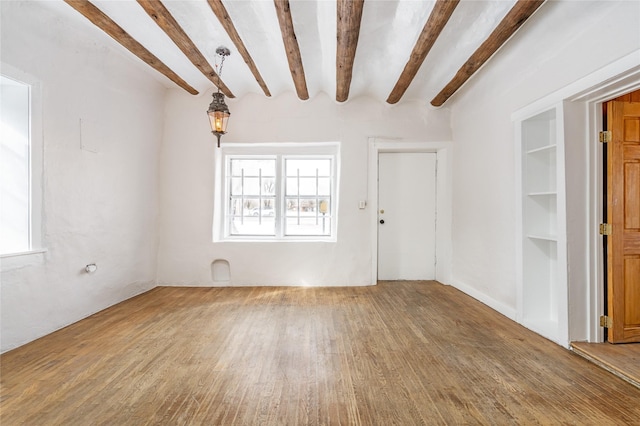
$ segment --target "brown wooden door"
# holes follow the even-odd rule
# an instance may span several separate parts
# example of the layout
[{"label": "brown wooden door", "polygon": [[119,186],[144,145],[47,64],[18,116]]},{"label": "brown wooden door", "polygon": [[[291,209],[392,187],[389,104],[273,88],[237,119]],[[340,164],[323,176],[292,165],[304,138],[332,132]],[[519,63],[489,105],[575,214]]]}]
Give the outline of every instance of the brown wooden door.
[{"label": "brown wooden door", "polygon": [[613,325],[608,329],[608,341],[612,343],[640,342],[640,102],[630,102],[625,100],[637,98],[626,95],[624,101],[616,100],[607,103],[607,126],[611,133],[611,140],[607,145],[607,220],[611,227],[611,234],[607,237],[608,313]]}]

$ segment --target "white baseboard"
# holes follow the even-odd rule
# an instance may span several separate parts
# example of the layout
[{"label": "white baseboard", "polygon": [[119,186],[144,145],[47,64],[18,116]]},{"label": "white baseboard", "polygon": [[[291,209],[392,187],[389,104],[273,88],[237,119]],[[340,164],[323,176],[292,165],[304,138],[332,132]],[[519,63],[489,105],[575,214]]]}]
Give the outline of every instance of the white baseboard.
[{"label": "white baseboard", "polygon": [[466,284],[456,280],[450,280],[450,285],[479,301],[505,316],[514,321],[516,321],[517,314],[516,309],[496,300],[472,287]]}]

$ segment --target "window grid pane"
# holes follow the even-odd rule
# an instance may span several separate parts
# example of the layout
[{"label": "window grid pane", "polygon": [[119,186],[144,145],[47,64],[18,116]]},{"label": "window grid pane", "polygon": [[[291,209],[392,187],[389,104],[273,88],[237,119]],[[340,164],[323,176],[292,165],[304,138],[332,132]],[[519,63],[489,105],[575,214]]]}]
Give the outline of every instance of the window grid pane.
[{"label": "window grid pane", "polygon": [[276,181],[275,174],[276,159],[270,157],[264,158],[230,158],[229,165],[230,172],[227,176],[229,196],[229,209],[227,213],[230,235],[268,235],[275,236],[275,186]]},{"label": "window grid pane", "polygon": [[307,159],[299,158],[291,159],[285,158],[285,194],[286,215],[284,235],[309,236],[317,236],[330,235],[331,226],[330,205],[331,194],[329,176],[331,169],[331,159],[325,158],[311,158]]},{"label": "window grid pane", "polygon": [[[227,212],[228,236],[272,236],[282,238],[292,236],[331,236],[332,228],[333,156],[323,155],[317,156],[271,156],[228,156],[226,177],[228,194],[228,207]],[[276,174],[281,164],[282,174]]]}]

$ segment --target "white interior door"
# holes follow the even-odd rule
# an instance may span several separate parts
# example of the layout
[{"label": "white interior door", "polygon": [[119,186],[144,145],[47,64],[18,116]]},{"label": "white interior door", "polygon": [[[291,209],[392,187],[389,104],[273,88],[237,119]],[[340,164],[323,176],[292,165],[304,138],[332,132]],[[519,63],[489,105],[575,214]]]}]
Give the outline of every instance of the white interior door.
[{"label": "white interior door", "polygon": [[436,153],[380,153],[378,167],[378,280],[428,280],[435,279],[435,245],[436,197]]}]

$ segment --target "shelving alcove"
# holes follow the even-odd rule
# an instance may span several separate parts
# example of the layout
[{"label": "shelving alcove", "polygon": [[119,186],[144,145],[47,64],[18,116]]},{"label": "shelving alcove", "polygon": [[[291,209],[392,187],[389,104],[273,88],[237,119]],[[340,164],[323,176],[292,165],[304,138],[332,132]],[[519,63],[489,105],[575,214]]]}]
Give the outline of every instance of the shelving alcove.
[{"label": "shelving alcove", "polygon": [[517,319],[522,325],[563,346],[568,347],[568,306],[566,222],[566,209],[564,156],[563,105],[560,104],[515,122],[516,132],[517,251]]}]

